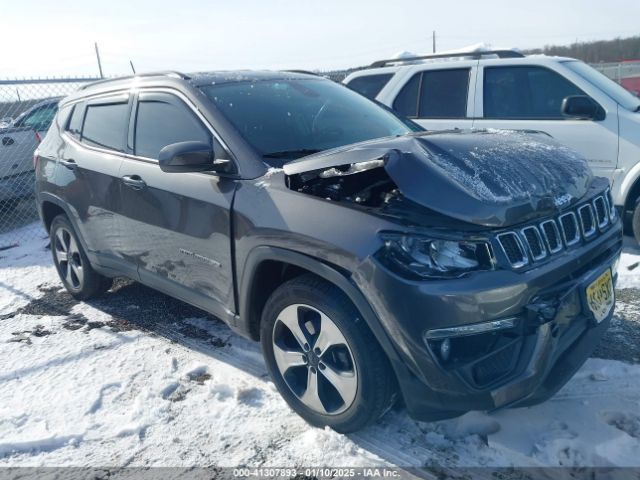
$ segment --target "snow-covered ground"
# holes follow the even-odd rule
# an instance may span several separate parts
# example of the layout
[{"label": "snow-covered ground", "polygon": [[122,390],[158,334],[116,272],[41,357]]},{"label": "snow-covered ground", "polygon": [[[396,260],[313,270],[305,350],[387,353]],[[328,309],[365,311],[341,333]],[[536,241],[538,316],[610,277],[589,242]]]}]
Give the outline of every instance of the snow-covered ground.
[{"label": "snow-covered ground", "polygon": [[623,254],[621,257],[618,269],[618,282],[617,287],[618,289],[631,288],[640,288],[640,249],[637,245],[636,246],[631,238],[625,236],[625,249]]},{"label": "snow-covered ground", "polygon": [[[75,301],[63,291],[51,263],[43,231],[36,241],[0,252],[0,466],[148,466],[238,465],[257,466],[379,466],[385,465],[453,467],[468,466],[640,466],[640,359],[603,348],[552,400],[535,407],[502,411],[491,414],[474,412],[452,420],[430,423],[415,422],[400,408],[389,413],[379,423],[359,433],[347,436],[311,427],[290,411],[267,377],[258,345],[234,335],[226,326],[205,313],[132,282],[119,281],[104,299],[87,303]],[[608,342],[640,330],[640,266],[640,251],[628,244],[619,267],[621,300]]]}]

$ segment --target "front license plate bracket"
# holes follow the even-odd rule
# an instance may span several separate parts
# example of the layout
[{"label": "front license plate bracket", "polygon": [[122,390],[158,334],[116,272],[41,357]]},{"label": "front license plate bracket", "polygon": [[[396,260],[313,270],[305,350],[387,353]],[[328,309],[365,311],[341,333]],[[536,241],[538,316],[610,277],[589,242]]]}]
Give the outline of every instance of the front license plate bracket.
[{"label": "front license plate bracket", "polygon": [[596,323],[602,322],[611,312],[615,304],[615,293],[613,285],[612,269],[608,268],[603,272],[585,288],[585,292],[586,304]]}]

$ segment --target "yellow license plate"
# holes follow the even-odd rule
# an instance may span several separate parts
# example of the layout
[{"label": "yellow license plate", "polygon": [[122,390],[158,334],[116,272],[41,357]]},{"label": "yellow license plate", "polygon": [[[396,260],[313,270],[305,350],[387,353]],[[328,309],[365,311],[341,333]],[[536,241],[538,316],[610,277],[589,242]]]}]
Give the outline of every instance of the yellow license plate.
[{"label": "yellow license plate", "polygon": [[595,319],[598,323],[605,319],[612,309],[615,302],[611,270],[609,268],[586,288],[587,302],[590,309]]}]

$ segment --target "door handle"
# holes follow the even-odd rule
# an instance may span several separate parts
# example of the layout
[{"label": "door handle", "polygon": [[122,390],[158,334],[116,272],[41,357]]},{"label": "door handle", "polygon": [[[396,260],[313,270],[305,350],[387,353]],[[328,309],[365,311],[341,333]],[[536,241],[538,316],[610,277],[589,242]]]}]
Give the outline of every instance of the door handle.
[{"label": "door handle", "polygon": [[2,145],[5,146],[13,145],[15,141],[14,140],[12,137],[8,137],[8,136],[2,138]]},{"label": "door handle", "polygon": [[125,185],[135,190],[140,190],[146,187],[146,184],[142,178],[137,175],[127,175],[122,177],[122,180]]},{"label": "door handle", "polygon": [[74,159],[60,159],[59,161],[62,165],[71,170],[72,170],[76,169],[78,165],[77,164]]}]

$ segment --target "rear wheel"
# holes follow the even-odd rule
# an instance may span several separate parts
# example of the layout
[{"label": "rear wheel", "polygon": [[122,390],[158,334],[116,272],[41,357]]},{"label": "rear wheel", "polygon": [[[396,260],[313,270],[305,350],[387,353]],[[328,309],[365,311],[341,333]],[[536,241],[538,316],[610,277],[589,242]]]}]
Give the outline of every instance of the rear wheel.
[{"label": "rear wheel", "polygon": [[387,359],[370,330],[346,296],[334,286],[312,275],[305,275],[284,283],[271,295],[263,312],[261,330],[261,342],[268,369],[277,388],[292,409],[314,426],[329,426],[340,432],[353,432],[380,418],[392,404],[395,391],[395,380]]},{"label": "rear wheel", "polygon": [[58,215],[52,220],[50,231],[51,247],[54,263],[62,282],[71,295],[78,299],[83,300],[89,299],[103,293],[109,289],[112,284],[112,279],[100,275],[93,269],[71,224],[65,215]]}]

